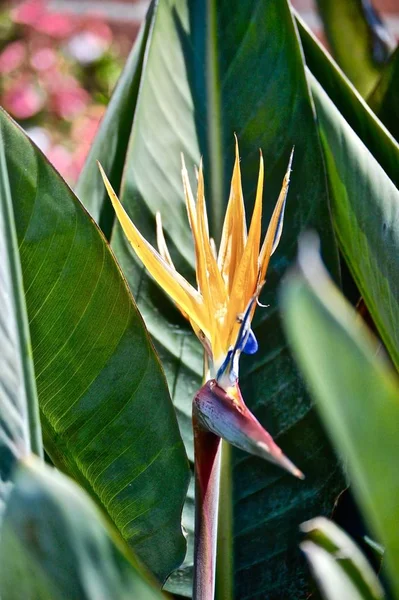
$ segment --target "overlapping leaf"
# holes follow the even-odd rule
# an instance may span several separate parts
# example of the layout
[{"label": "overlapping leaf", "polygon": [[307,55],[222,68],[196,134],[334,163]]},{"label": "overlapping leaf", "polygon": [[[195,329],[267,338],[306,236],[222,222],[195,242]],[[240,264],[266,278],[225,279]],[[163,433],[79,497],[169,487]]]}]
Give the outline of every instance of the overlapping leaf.
[{"label": "overlapping leaf", "polygon": [[[399,182],[399,175],[397,166],[399,161],[399,145],[370,108],[328,53],[307,27],[298,14],[295,13],[296,19],[307,66],[341,114],[350,126],[394,183],[398,186]],[[383,69],[387,79],[391,63]],[[390,94],[395,93],[393,88]]]},{"label": "overlapping leaf", "polygon": [[301,525],[301,529],[306,535],[306,540],[301,543],[301,549],[305,552],[315,578],[326,600],[341,600],[345,598],[364,600],[383,600],[384,592],[375,572],[362,552],[348,535],[334,523],[322,517],[318,517]]},{"label": "overlapping leaf", "polygon": [[397,433],[397,425],[399,417],[399,379],[384,357],[377,354],[378,345],[364,325],[355,311],[337,290],[323,268],[320,258],[310,245],[301,244],[298,273],[293,273],[284,286],[283,305],[287,330],[295,355],[313,393],[325,425],[337,449],[345,458],[356,498],[376,538],[385,548],[383,566],[387,571],[395,597],[399,597],[399,538],[398,534],[399,506],[397,501],[399,489],[399,476],[397,466],[399,455],[399,441]]},{"label": "overlapping leaf", "polygon": [[376,11],[371,0],[317,0],[317,5],[322,18],[326,35],[333,55],[343,70],[351,80],[362,95],[367,96],[371,91],[376,83],[391,52],[393,42],[380,17]]},{"label": "overlapping leaf", "polygon": [[382,168],[349,126],[315,79],[312,78],[312,91],[318,115],[331,195],[331,207],[336,232],[342,251],[360,291],[377,326],[380,334],[395,364],[399,365],[399,333],[397,325],[399,317],[399,226],[399,192]]},{"label": "overlapping leaf", "polygon": [[[69,189],[20,129],[2,111],[0,118],[5,163],[3,170],[3,184],[7,174],[17,236],[27,310],[45,446],[53,461],[79,481],[105,510],[126,540],[134,547],[136,552],[161,580],[182,561],[185,545],[180,526],[180,513],[187,485],[188,466],[175,415],[160,365],[125,282],[105,241],[95,225]],[[20,390],[3,379],[9,395],[16,395]]]},{"label": "overlapping leaf", "polygon": [[[218,242],[234,158],[234,131],[240,143],[244,189],[248,210],[252,205],[256,189],[259,147],[265,158],[265,223],[270,216],[293,144],[296,149],[284,234],[270,270],[264,300],[271,306],[260,314],[254,326],[262,349],[255,359],[242,365],[241,383],[247,403],[308,478],[302,484],[257,459],[234,453],[233,496],[224,500],[234,504],[235,590],[236,598],[302,598],[305,592],[304,564],[297,547],[297,525],[315,512],[329,512],[342,485],[335,457],[330,450],[288,352],[277,314],[275,292],[279,279],[294,256],[298,233],[304,227],[316,227],[321,233],[326,259],[333,273],[337,272],[337,254],[331,227],[321,153],[296,34],[287,5],[282,2],[186,2],[182,0],[165,0],[156,6],[152,32],[145,51],[146,59],[142,73],[121,188],[121,199],[134,222],[152,243],[155,238],[155,212],[160,209],[174,263],[180,272],[192,279],[193,251],[184,203],[180,172],[180,155],[182,151],[194,184],[194,166],[203,154],[211,230]],[[138,264],[118,226],[110,239],[158,349],[167,376],[189,456],[192,460],[191,398],[201,384],[202,352],[181,316]],[[189,574],[193,559],[188,555],[184,570],[179,572],[171,586],[181,593],[190,594]],[[186,507],[184,525],[192,532],[193,503],[191,494]],[[226,575],[232,560],[232,549],[225,546]],[[107,151],[105,146],[89,159],[102,161]],[[112,124],[104,124],[101,134],[103,140]],[[222,520],[230,513],[224,504]]]},{"label": "overlapping leaf", "polygon": [[39,465],[30,458],[28,462],[19,465],[16,475],[15,482],[5,514],[4,525],[0,542],[0,593],[6,600],[19,600],[23,598],[34,598],[38,600],[64,600],[77,597],[81,600],[97,600],[104,598],[159,600],[164,597],[145,578],[145,573],[137,564],[133,566],[134,558],[127,559],[128,550],[121,545],[120,541],[106,525],[101,514],[84,491],[62,474],[44,465]]},{"label": "overlapping leaf", "polygon": [[25,456],[33,450],[41,456],[42,450],[36,388],[34,379],[28,323],[14,218],[10,185],[5,158],[2,131],[0,130],[1,137],[0,150],[0,319],[0,488],[0,519],[11,485],[12,471],[18,458]]}]

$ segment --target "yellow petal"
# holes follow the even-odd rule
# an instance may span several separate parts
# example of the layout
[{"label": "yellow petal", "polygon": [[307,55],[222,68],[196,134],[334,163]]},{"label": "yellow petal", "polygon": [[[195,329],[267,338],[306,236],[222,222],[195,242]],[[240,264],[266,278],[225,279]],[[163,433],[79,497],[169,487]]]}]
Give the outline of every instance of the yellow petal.
[{"label": "yellow petal", "polygon": [[159,253],[162,257],[169,265],[171,267],[176,270],[170,255],[166,242],[163,231],[162,220],[159,210],[156,214],[156,222],[157,240],[157,244]]},{"label": "yellow petal", "polygon": [[189,221],[193,236],[196,262],[196,272],[197,284],[207,306],[208,304],[210,292],[209,291],[209,282],[208,282],[205,256],[197,221],[196,207],[187,171],[185,164],[183,155],[181,155],[182,163],[182,176],[187,212]]},{"label": "yellow petal", "polygon": [[213,252],[209,236],[204,190],[203,168],[201,160],[198,176],[197,205],[197,221],[199,238],[201,245],[201,250],[205,260],[207,289],[206,293],[207,299],[207,305],[212,317],[212,322],[213,326],[210,332],[213,352],[215,357],[228,349],[225,346],[227,342],[220,335],[221,327],[225,318],[227,309],[227,292]]},{"label": "yellow petal", "polygon": [[261,250],[259,258],[259,274],[258,281],[260,285],[264,281],[271,256],[277,247],[281,237],[283,222],[285,204],[289,186],[290,175],[294,149],[293,149],[291,153],[287,170],[285,175],[280,193],[268,227],[267,231]]},{"label": "yellow petal", "polygon": [[140,233],[130,219],[116,195],[107,177],[100,164],[98,163],[103,180],[119,221],[127,238],[141,261],[160,286],[167,292],[181,310],[208,336],[208,316],[201,295],[173,268],[162,257],[147,241]]},{"label": "yellow petal", "polygon": [[226,330],[225,334],[229,339],[229,345],[234,345],[236,339],[231,339],[231,336],[235,337],[239,329],[239,325],[237,322],[238,315],[242,313],[246,308],[251,297],[255,294],[257,286],[259,269],[258,264],[261,230],[262,208],[264,173],[263,157],[261,153],[260,160],[259,173],[255,203],[249,232],[246,244],[242,258],[235,273],[231,292],[229,302],[228,316],[226,322]]},{"label": "yellow petal", "polygon": [[230,293],[233,283],[234,274],[238,266],[243,254],[247,236],[244,201],[242,190],[240,166],[239,153],[237,137],[235,135],[235,147],[236,155],[231,184],[230,196],[225,216],[223,227],[218,259],[218,265]]}]

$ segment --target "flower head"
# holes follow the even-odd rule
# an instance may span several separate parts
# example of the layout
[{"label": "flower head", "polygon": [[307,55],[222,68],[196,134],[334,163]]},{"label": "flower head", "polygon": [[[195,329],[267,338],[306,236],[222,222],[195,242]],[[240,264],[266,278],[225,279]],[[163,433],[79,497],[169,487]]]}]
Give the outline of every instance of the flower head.
[{"label": "flower head", "polygon": [[236,154],[228,205],[225,216],[220,247],[217,253],[214,241],[210,238],[205,200],[202,161],[199,167],[196,200],[193,194],[185,164],[182,158],[182,175],[187,213],[193,236],[196,264],[197,290],[178,273],[169,254],[162,227],[160,213],[156,217],[158,251],[143,237],[128,216],[100,165],[101,174],[118,218],[126,235],[137,255],[154,278],[169,295],[189,322],[204,347],[210,370],[209,378],[195,396],[193,403],[193,428],[199,427],[225,439],[237,447],[274,462],[298,477],[303,479],[303,474],[282,452],[271,437],[245,405],[238,384],[238,366],[240,353],[255,353],[258,345],[250,324],[264,283],[269,261],[280,240],[292,161],[292,152],[277,202],[264,239],[261,244],[261,225],[264,170],[261,154],[255,203],[249,230],[247,230],[241,180],[238,147],[236,139]]},{"label": "flower head", "polygon": [[264,170],[261,154],[255,203],[249,230],[247,230],[239,161],[238,144],[236,139],[236,154],[229,200],[224,221],[220,246],[217,253],[214,242],[210,237],[205,200],[202,161],[199,167],[196,200],[192,191],[186,167],[182,157],[182,176],[186,206],[194,243],[197,290],[178,273],[169,254],[162,227],[161,216],[156,214],[158,251],[149,244],[131,221],[112,188],[100,165],[101,174],[119,220],[126,235],[137,255],[157,282],[169,295],[191,324],[195,333],[203,345],[208,356],[212,374],[224,389],[234,384],[238,376],[238,359],[241,352],[252,353],[257,349],[256,339],[251,329],[251,323],[260,291],[264,283],[270,258],[277,246],[281,237],[285,203],[288,189],[292,154],[279,196],[264,239],[261,244],[261,225]]}]

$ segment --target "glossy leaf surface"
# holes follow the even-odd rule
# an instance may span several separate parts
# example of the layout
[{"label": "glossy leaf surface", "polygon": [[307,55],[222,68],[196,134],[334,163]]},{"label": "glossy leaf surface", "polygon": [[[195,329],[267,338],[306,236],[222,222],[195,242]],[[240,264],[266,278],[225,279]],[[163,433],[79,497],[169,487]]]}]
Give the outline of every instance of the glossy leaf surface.
[{"label": "glossy leaf surface", "polygon": [[395,364],[399,366],[399,331],[397,325],[399,318],[399,192],[387,175],[353,131],[316,81],[312,78],[312,90],[320,125],[320,132],[326,160],[326,165],[331,193],[331,207],[335,228],[342,252],[384,342]]},{"label": "glossy leaf surface", "polygon": [[100,232],[68,187],[23,133],[4,112],[0,116],[8,179],[18,242],[45,446],[53,461],[80,482],[106,511],[121,533],[143,560],[161,580],[182,561],[185,545],[180,526],[180,513],[185,493],[188,475],[187,461],[164,376],[139,314],[113,256]]},{"label": "glossy leaf surface", "polygon": [[[347,122],[394,183],[399,186],[399,174],[397,166],[399,161],[399,145],[354,87],[325,49],[308,28],[297,13],[295,13],[298,28],[305,57],[306,64],[311,74],[318,82]],[[388,69],[388,64],[383,72]]]}]

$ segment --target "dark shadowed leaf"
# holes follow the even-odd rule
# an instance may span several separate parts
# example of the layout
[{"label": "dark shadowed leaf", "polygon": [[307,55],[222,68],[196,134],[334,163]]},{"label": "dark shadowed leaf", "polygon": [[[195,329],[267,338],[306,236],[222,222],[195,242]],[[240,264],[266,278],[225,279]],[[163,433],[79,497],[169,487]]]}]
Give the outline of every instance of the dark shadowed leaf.
[{"label": "dark shadowed leaf", "polygon": [[54,469],[31,460],[25,464],[21,462],[16,474],[15,483],[7,505],[0,545],[0,592],[3,599],[10,600],[31,599],[40,600],[65,600],[75,598],[81,600],[107,600],[111,598],[126,600],[136,598],[142,600],[159,600],[164,596],[144,579],[145,572],[135,561],[120,541],[106,525],[101,514],[85,492],[72,481]]},{"label": "dark shadowed leaf", "polygon": [[385,548],[383,565],[387,570],[392,588],[397,598],[399,591],[399,538],[398,533],[399,511],[398,497],[399,489],[399,472],[397,468],[399,457],[399,438],[397,432],[397,425],[399,417],[399,379],[384,357],[377,354],[378,346],[356,312],[346,301],[329,278],[314,247],[305,241],[301,245],[299,257],[299,272],[292,273],[285,283],[282,296],[286,327],[295,355],[312,391],[325,425],[336,448],[346,459],[356,499],[377,539]]},{"label": "dark shadowed leaf", "polygon": [[188,465],[163,373],[139,314],[113,256],[100,232],[68,187],[18,127],[2,112],[0,118],[3,145],[18,242],[45,446],[53,461],[80,482],[106,511],[121,533],[143,560],[162,581],[184,556],[185,544],[180,525],[180,514],[188,477]]}]

